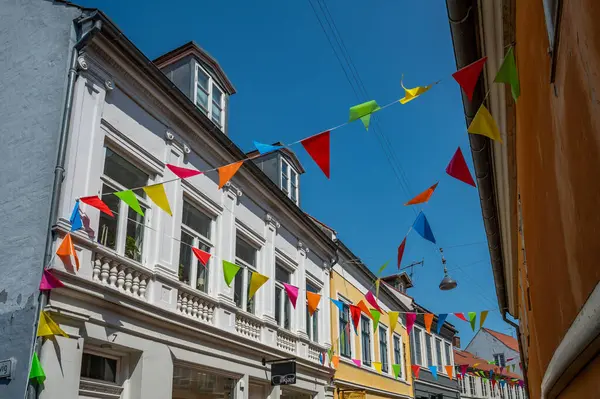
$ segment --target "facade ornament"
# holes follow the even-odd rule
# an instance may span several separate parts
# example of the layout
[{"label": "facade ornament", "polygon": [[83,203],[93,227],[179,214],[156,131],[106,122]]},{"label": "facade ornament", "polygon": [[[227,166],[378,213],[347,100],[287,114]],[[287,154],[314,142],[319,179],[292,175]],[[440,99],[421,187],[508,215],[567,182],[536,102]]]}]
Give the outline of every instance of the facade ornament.
[{"label": "facade ornament", "polygon": [[114,90],[114,84],[112,80],[105,80],[104,85],[107,91],[111,91]]},{"label": "facade ornament", "polygon": [[267,213],[265,216],[265,220],[268,224],[272,225],[276,229],[281,227],[280,222],[273,217],[270,213]]},{"label": "facade ornament", "polygon": [[310,249],[306,246],[307,245],[300,240],[299,240],[297,245],[297,249],[300,250],[304,251],[305,253],[309,253],[310,251]]},{"label": "facade ornament", "polygon": [[174,139],[174,135],[170,130],[166,130],[165,135],[166,139],[169,141],[173,141]]},{"label": "facade ornament", "polygon": [[84,56],[82,55],[77,58],[77,61],[79,68],[85,71],[89,70],[88,69],[88,64]]},{"label": "facade ornament", "polygon": [[191,151],[190,147],[186,144],[184,144],[183,149],[185,154],[190,154],[191,152]]},{"label": "facade ornament", "polygon": [[232,181],[228,181],[223,187],[224,191],[227,191],[233,193],[235,196],[240,197],[243,195],[243,192],[237,187],[230,182]]}]

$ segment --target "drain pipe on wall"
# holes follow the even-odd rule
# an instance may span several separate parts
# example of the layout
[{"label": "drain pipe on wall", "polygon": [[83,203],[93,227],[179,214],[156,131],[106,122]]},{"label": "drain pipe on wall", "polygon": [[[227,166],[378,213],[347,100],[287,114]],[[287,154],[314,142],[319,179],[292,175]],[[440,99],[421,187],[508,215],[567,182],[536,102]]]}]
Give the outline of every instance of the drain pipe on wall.
[{"label": "drain pipe on wall", "polygon": [[[54,178],[51,197],[50,210],[44,256],[43,267],[46,267],[52,258],[52,251],[55,238],[54,230],[57,220],[59,203],[64,177],[68,138],[69,132],[71,125],[71,118],[73,103],[73,98],[75,85],[78,74],[79,54],[80,51],[102,27],[102,22],[96,19],[90,29],[84,33],[74,45],[71,51],[71,57],[66,90],[64,107],[62,113],[59,137],[58,151],[56,163],[54,169]],[[41,337],[37,337],[37,331],[41,310],[47,305],[50,293],[40,292],[38,299],[36,318],[33,331],[34,336],[32,350],[32,356],[35,351],[39,355],[41,347],[42,341]],[[38,386],[28,383],[27,394],[27,399],[35,399],[39,397]],[[76,26],[81,28],[83,24],[94,19],[98,12],[94,11],[89,15],[75,21]]]},{"label": "drain pipe on wall", "polygon": [[516,331],[519,348],[520,355],[521,359],[521,371],[522,371],[525,384],[527,391],[528,397],[530,397],[529,387],[527,373],[527,365],[523,357],[524,352],[522,343],[520,329],[519,325],[515,323],[508,319],[506,315],[507,313],[507,309],[502,309],[502,317],[504,321],[514,327]]}]

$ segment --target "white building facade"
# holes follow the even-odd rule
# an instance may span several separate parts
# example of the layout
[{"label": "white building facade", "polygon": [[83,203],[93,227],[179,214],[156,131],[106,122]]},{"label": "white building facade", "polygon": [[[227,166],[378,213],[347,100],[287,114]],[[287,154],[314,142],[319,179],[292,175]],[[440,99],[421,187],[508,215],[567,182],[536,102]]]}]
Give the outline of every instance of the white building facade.
[{"label": "white building facade", "polygon": [[494,386],[489,379],[485,379],[475,374],[465,374],[464,378],[458,380],[461,398],[478,399],[526,399],[526,394],[523,388],[516,385],[511,386],[506,383],[503,387],[498,381]]},{"label": "white building facade", "polygon": [[[145,214],[141,216],[109,193],[173,180],[176,176],[166,168],[167,164],[205,171],[242,159],[244,154],[226,137],[229,96],[235,92],[217,63],[192,43],[180,48],[176,55],[192,65],[189,82],[176,82],[178,89],[130,43],[105,16],[101,12],[93,16],[101,25],[82,52],[74,94],[65,179],[62,188],[56,232],[55,250],[70,228],[68,219],[77,198],[99,194],[116,215],[113,219],[82,203],[85,229],[71,233],[80,262],[79,270],[55,257],[51,265],[66,287],[51,291],[45,309],[70,337],[58,336],[44,342],[39,355],[47,377],[39,398],[119,398],[123,399],[206,398],[329,398],[333,370],[319,360],[331,345],[329,294],[330,267],[335,255],[335,244],[297,207],[297,189],[294,198],[281,191],[256,165],[247,162],[220,191],[216,172],[164,183],[173,216],[169,216],[140,191],[134,192]],[[297,358],[297,384],[272,388],[269,367],[262,360]],[[221,264],[225,260],[243,266],[230,287],[225,283]],[[248,287],[253,271],[270,277],[251,300],[248,296]],[[317,313],[307,316],[306,288],[323,295]],[[300,288],[296,308],[291,307],[281,286],[284,281]],[[190,245],[212,254],[206,269],[192,256]],[[183,95],[180,84],[189,84],[194,95]]]},{"label": "white building facade", "polygon": [[522,377],[523,373],[520,366],[521,358],[518,349],[518,343],[516,339],[510,336],[485,328],[481,328],[476,334],[467,346],[465,350],[475,355],[488,361],[493,361],[497,367],[503,367]]}]

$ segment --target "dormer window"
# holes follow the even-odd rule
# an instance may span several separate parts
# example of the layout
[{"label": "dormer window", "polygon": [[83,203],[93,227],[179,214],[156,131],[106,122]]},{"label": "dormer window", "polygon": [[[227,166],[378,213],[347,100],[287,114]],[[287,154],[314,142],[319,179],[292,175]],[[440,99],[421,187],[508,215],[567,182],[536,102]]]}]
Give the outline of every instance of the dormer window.
[{"label": "dormer window", "polygon": [[281,158],[281,188],[284,193],[297,204],[299,203],[298,196],[298,174],[296,171],[285,159]]},{"label": "dormer window", "polygon": [[223,130],[225,113],[224,111],[225,105],[225,96],[223,91],[217,85],[214,80],[200,65],[196,65],[195,105],[200,109],[218,126]]}]

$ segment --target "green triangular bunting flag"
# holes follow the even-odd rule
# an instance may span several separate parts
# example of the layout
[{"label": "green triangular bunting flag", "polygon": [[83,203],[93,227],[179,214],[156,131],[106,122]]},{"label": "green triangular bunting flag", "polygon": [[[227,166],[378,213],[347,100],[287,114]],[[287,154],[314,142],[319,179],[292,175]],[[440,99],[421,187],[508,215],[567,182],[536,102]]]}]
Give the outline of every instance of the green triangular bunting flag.
[{"label": "green triangular bunting flag", "polygon": [[30,371],[29,378],[30,380],[34,380],[39,384],[41,384],[45,382],[46,376],[38,358],[37,353],[34,352],[32,360],[31,370]]},{"label": "green triangular bunting flag", "polygon": [[514,49],[512,46],[508,51],[500,68],[493,82],[502,83],[506,83],[511,85],[511,90],[513,98],[515,102],[520,95],[520,86],[514,53]]},{"label": "green triangular bunting flag", "polygon": [[233,263],[223,260],[223,267],[224,277],[226,284],[230,287],[233,280],[240,269],[240,267]]},{"label": "green triangular bunting flag", "polygon": [[377,329],[377,327],[380,319],[381,313],[381,312],[375,309],[370,309],[371,314],[373,319],[373,327],[374,333]]},{"label": "green triangular bunting flag", "polygon": [[127,204],[129,207],[142,216],[144,216],[144,213],[140,206],[140,205],[133,191],[129,190],[124,190],[126,191],[115,192],[114,195],[115,195]]},{"label": "green triangular bunting flag", "polygon": [[395,378],[399,378],[400,370],[401,370],[401,366],[398,364],[392,364],[392,368],[394,373]]},{"label": "green triangular bunting flag", "polygon": [[370,122],[371,114],[381,108],[379,106],[375,100],[370,101],[356,105],[350,108],[349,117],[349,122],[356,121],[354,120],[360,119],[367,130],[368,130]]},{"label": "green triangular bunting flag", "polygon": [[475,312],[468,312],[468,314],[471,326],[473,331],[475,330],[476,317],[477,313]]}]

